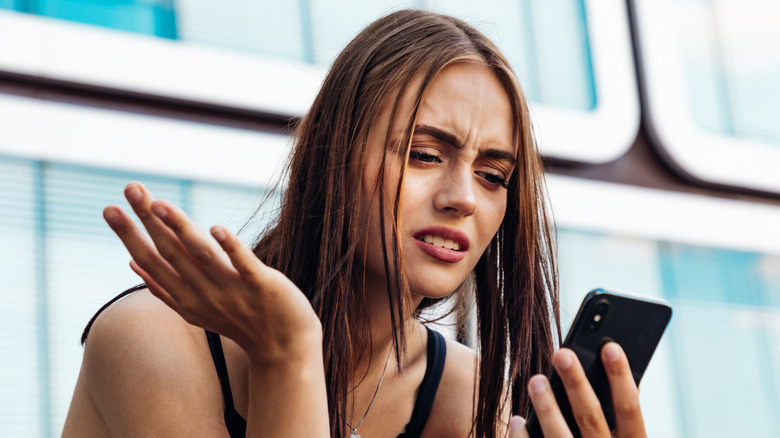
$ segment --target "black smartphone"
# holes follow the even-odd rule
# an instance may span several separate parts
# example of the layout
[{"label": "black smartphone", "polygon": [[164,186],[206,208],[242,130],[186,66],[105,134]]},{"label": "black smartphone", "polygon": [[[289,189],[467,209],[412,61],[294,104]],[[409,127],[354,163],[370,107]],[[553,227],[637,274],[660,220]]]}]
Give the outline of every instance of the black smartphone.
[{"label": "black smartphone", "polygon": [[[667,326],[672,314],[671,306],[663,300],[635,296],[596,289],[586,295],[561,347],[569,348],[576,353],[591,384],[601,404],[610,429],[615,430],[615,416],[609,384],[600,354],[602,346],[611,340],[617,342],[625,352],[635,381],[638,384]],[[582,437],[575,420],[562,382],[554,369],[549,377],[551,388],[557,399],[560,409],[575,437]],[[544,436],[532,407],[525,424],[531,438],[538,438]]]}]

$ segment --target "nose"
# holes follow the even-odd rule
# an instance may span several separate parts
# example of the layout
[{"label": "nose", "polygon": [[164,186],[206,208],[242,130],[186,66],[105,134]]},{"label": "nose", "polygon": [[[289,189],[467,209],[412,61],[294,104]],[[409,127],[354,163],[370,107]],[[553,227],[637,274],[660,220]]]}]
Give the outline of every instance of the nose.
[{"label": "nose", "polygon": [[445,212],[462,216],[469,216],[475,213],[477,203],[474,185],[476,183],[470,169],[459,169],[448,172],[437,181],[438,186],[436,190],[433,202],[435,208],[439,211]]}]

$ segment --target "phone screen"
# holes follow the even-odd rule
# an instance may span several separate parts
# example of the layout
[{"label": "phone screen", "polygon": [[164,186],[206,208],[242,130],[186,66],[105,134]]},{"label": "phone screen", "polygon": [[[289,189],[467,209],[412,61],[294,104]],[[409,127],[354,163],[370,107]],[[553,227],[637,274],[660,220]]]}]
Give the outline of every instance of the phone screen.
[{"label": "phone screen", "polygon": [[[591,384],[602,405],[606,418],[611,430],[615,429],[615,417],[609,384],[600,356],[601,349],[607,342],[616,341],[623,349],[628,359],[635,382],[639,384],[642,376],[671,317],[672,310],[669,304],[662,300],[635,296],[596,289],[587,294],[562,345],[576,353]],[[581,436],[570,407],[562,381],[553,368],[550,378],[551,388],[555,395],[562,413],[575,437]],[[543,437],[538,420],[532,408],[526,424],[530,437]]]}]

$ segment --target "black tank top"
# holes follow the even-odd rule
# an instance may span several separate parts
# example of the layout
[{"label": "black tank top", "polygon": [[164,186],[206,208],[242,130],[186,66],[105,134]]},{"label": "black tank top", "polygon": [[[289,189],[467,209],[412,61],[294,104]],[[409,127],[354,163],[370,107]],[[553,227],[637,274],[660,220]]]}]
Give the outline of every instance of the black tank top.
[{"label": "black tank top", "polygon": [[[402,434],[397,438],[416,438],[420,436],[430,413],[443,371],[446,354],[446,345],[444,337],[436,331],[427,328],[428,337],[426,371],[420,386],[411,418]],[[222,390],[224,402],[224,419],[231,438],[245,437],[246,431],[246,422],[235,409],[222,347],[220,336],[210,331],[205,331]]]}]

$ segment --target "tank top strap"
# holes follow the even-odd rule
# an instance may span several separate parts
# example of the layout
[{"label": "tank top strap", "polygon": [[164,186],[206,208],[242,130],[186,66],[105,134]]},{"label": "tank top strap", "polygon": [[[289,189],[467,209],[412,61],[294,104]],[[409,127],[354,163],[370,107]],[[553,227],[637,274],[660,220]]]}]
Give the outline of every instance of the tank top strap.
[{"label": "tank top strap", "polygon": [[399,438],[414,438],[420,436],[427,421],[442,377],[446,356],[446,342],[443,336],[439,333],[431,329],[426,327],[428,335],[427,358],[426,371],[419,389],[413,412],[405,431]]},{"label": "tank top strap", "polygon": [[206,336],[221,387],[224,403],[224,418],[229,434],[231,438],[241,438],[245,437],[246,431],[246,420],[238,414],[233,405],[233,398],[228,375],[223,349],[220,336],[213,332],[206,330]]}]

